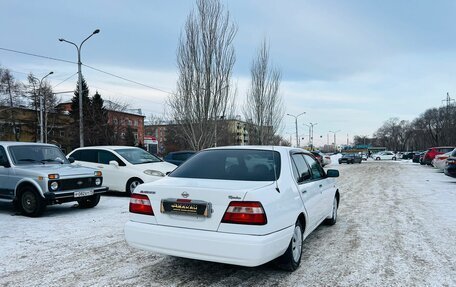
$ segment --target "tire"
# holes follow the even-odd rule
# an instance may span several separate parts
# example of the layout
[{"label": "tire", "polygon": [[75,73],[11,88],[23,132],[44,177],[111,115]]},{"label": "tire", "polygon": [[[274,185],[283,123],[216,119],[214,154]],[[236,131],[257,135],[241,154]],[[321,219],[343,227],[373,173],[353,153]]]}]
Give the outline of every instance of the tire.
[{"label": "tire", "polygon": [[100,195],[98,194],[99,195],[94,195],[87,197],[82,198],[77,200],[78,204],[79,204],[79,208],[84,208],[82,209],[88,208],[92,208],[98,205],[98,204],[100,200]]},{"label": "tire", "polygon": [[46,203],[44,198],[37,192],[35,188],[28,186],[21,189],[18,204],[23,215],[31,217],[37,217],[41,216],[44,211],[46,207]]},{"label": "tire", "polygon": [[396,157],[393,157],[392,160],[396,161]]},{"label": "tire", "polygon": [[288,271],[292,271],[296,270],[299,266],[301,261],[302,256],[303,236],[303,230],[301,222],[297,220],[293,234],[288,247],[284,254],[277,259],[278,265],[280,268]]},{"label": "tire", "polygon": [[381,160],[380,157],[377,157],[376,160],[379,160],[377,161]]},{"label": "tire", "polygon": [[336,197],[334,197],[332,211],[331,217],[326,219],[325,218],[324,224],[329,225],[333,225],[337,222],[337,218],[338,202]]},{"label": "tire", "polygon": [[131,195],[132,191],[133,192],[137,185],[142,184],[143,182],[141,179],[137,178],[132,178],[127,182],[126,187],[126,191],[128,195]]}]

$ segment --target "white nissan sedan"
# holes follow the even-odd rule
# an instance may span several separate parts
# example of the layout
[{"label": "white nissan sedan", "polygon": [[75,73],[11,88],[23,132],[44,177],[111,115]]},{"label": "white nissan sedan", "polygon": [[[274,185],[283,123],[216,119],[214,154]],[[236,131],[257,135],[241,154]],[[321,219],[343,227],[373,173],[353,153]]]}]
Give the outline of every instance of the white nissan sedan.
[{"label": "white nissan sedan", "polygon": [[131,196],[130,203],[130,219],[125,226],[125,237],[129,245],[141,249],[181,257],[245,266],[257,266],[275,259],[280,267],[292,271],[300,265],[303,240],[317,227],[323,222],[332,225],[336,223],[340,195],[334,179],[340,173],[336,170],[323,170],[311,153],[301,149],[285,147],[251,146],[234,146],[207,149],[196,154],[162,180],[139,185]]}]

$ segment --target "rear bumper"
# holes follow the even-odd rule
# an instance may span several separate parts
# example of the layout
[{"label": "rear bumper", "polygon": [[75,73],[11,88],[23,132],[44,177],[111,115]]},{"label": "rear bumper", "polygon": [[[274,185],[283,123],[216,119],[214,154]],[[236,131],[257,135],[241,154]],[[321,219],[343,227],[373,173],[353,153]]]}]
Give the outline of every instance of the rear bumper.
[{"label": "rear bumper", "polygon": [[456,177],[456,165],[450,165],[452,166],[448,166],[444,168],[444,174],[452,177]]},{"label": "rear bumper", "polygon": [[294,228],[291,226],[285,229],[266,235],[259,236],[225,233],[155,225],[128,221],[125,226],[125,237],[128,244],[137,248],[169,255],[181,257],[215,262],[252,267],[261,265],[278,257],[286,251],[292,236]]}]

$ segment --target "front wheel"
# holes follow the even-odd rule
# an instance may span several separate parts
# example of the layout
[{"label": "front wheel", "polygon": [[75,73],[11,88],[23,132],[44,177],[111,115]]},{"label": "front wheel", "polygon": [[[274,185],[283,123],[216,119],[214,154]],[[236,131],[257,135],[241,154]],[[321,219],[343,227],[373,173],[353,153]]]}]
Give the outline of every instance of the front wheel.
[{"label": "front wheel", "polygon": [[78,204],[79,204],[79,208],[92,208],[96,206],[99,203],[100,199],[100,195],[98,194],[99,195],[94,195],[87,197],[82,198],[77,200]]},{"label": "front wheel", "polygon": [[283,269],[288,271],[292,271],[296,270],[299,266],[301,261],[302,254],[303,238],[303,228],[301,222],[297,220],[291,240],[289,246],[285,252],[282,256],[278,258],[278,263],[279,267]]},{"label": "front wheel", "polygon": [[126,189],[127,194],[131,194],[135,189],[138,185],[142,184],[144,182],[140,179],[136,178],[132,178],[127,182]]},{"label": "front wheel", "polygon": [[392,160],[396,161],[396,157],[393,157]]},{"label": "front wheel", "polygon": [[377,157],[376,160],[380,160],[380,157]]},{"label": "front wheel", "polygon": [[37,191],[30,187],[24,187],[21,191],[19,206],[23,214],[30,217],[37,217],[41,215],[45,210],[46,204],[45,200],[39,195]]}]

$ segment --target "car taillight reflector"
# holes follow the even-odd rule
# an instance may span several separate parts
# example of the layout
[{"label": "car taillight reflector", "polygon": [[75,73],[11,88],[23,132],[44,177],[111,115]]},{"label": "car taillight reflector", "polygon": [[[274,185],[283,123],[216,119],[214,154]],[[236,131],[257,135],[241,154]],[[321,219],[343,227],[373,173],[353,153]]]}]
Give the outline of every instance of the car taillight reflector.
[{"label": "car taillight reflector", "polygon": [[129,211],[133,213],[145,214],[150,215],[154,215],[154,213],[149,199],[146,195],[140,194],[132,194],[130,198],[130,200]]},{"label": "car taillight reflector", "polygon": [[262,206],[260,202],[247,202],[231,201],[222,219],[222,223],[244,224],[251,225],[266,225],[267,221],[266,215]]}]

